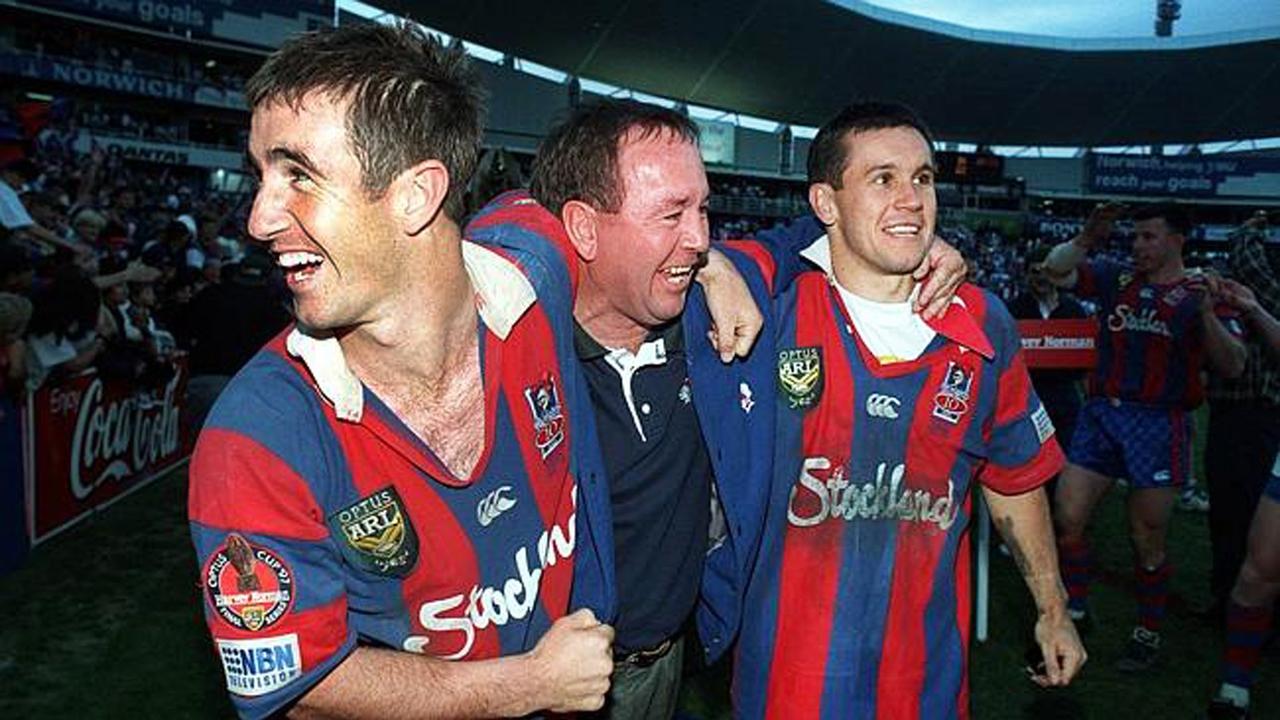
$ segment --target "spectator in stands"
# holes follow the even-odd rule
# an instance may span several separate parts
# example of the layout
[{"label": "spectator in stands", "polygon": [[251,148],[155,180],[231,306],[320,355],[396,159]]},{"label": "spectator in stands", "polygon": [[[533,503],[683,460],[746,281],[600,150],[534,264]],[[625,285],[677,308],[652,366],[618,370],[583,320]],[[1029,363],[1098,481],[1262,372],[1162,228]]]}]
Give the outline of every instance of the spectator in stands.
[{"label": "spectator in stands", "polygon": [[1246,359],[1238,322],[1221,316],[1203,281],[1186,275],[1181,252],[1192,227],[1184,209],[1170,205],[1146,207],[1133,214],[1136,230],[1132,269],[1104,261],[1083,262],[1091,247],[1108,237],[1123,206],[1108,203],[1095,209],[1078,237],[1054,247],[1043,266],[1056,282],[1099,298],[1102,322],[1097,365],[1088,385],[1090,396],[1081,412],[1067,465],[1058,484],[1055,517],[1059,534],[1059,551],[1073,619],[1085,622],[1091,560],[1085,530],[1095,507],[1118,476],[1130,481],[1129,518],[1134,548],[1139,620],[1116,667],[1129,673],[1151,668],[1158,656],[1172,568],[1165,551],[1168,525],[1178,489],[1187,483],[1191,470],[1191,411],[1203,402],[1202,370],[1207,367],[1230,377],[1241,374]]},{"label": "spectator in stands", "polygon": [[197,242],[198,231],[196,221],[190,213],[183,213],[178,216],[173,224],[166,229],[168,245],[174,254],[175,263],[176,267],[186,267],[198,270],[203,270],[206,255]]},{"label": "spectator in stands", "polygon": [[107,219],[101,212],[88,208],[82,208],[73,217],[71,225],[75,236],[80,242],[89,247],[97,247],[99,236],[107,224]]},{"label": "spectator in stands", "polygon": [[34,266],[26,250],[13,244],[7,240],[0,240],[0,292],[8,292],[28,296],[32,294],[35,281],[35,271]]},{"label": "spectator in stands", "polygon": [[278,284],[273,259],[259,247],[251,246],[239,264],[228,266],[226,282],[209,285],[195,295],[188,307],[183,323],[190,334],[188,394],[184,414],[187,427],[198,428],[212,403],[232,376],[269,340],[287,325],[291,318],[284,303],[285,295]]},{"label": "spectator in stands", "polygon": [[25,233],[37,240],[55,247],[64,247],[77,251],[83,249],[66,241],[51,230],[37,223],[29,213],[18,194],[17,189],[26,189],[28,183],[34,179],[34,166],[27,161],[21,160],[8,164],[0,174],[0,225],[10,233]]},{"label": "spectator in stands", "polygon": [[[1209,526],[1213,558],[1210,587],[1215,604],[1209,617],[1220,619],[1246,550],[1248,525],[1270,475],[1272,457],[1280,444],[1280,357],[1268,351],[1264,339],[1254,332],[1245,336],[1249,354],[1243,375],[1239,379],[1210,378],[1209,389],[1210,415],[1203,463],[1209,492]],[[1275,257],[1280,251],[1266,247],[1267,215],[1259,212],[1229,237],[1229,270],[1232,277],[1253,290],[1261,310],[1280,317],[1280,264]]]},{"label": "spectator in stands", "polygon": [[0,179],[17,195],[24,194],[33,190],[32,183],[39,177],[39,171],[37,167],[32,161],[24,159],[10,162],[0,172]]},{"label": "spectator in stands", "polygon": [[22,196],[22,201],[35,222],[61,238],[69,238],[71,231],[66,213],[67,208],[59,194],[47,189],[42,191],[34,191],[26,193]]},{"label": "spectator in stands", "polygon": [[[163,273],[162,282],[166,283],[173,280],[179,270],[186,268],[198,272],[202,270],[204,257],[195,246],[193,233],[194,221],[190,225],[175,218],[163,219],[170,214],[162,210],[157,212],[156,220],[163,220],[158,235],[144,244],[141,253],[142,260],[148,264],[161,269]],[[198,262],[190,264],[189,260]]]},{"label": "spectator in stands", "polygon": [[[1221,684],[1209,707],[1209,719],[1214,720],[1236,720],[1250,717],[1250,692],[1263,645],[1272,626],[1276,601],[1280,599],[1280,453],[1273,451],[1270,472],[1247,533],[1247,551],[1228,597],[1225,614],[1225,647],[1221,668]],[[1220,295],[1239,309],[1271,359],[1280,359],[1280,323],[1251,288],[1231,280],[1222,280]],[[1252,235],[1265,226],[1265,216],[1245,225],[1246,234]],[[1268,275],[1268,281],[1274,285],[1276,278]]]},{"label": "spectator in stands", "polygon": [[[1026,288],[1009,305],[1010,313],[1018,320],[1082,319],[1087,317],[1083,307],[1073,294],[1058,289],[1043,271],[1042,264],[1050,249],[1047,245],[1030,250],[1027,259],[1030,269],[1026,276]],[[1055,428],[1058,441],[1065,449],[1070,447],[1081,403],[1081,383],[1085,374],[1082,370],[1060,369],[1031,369],[1030,374],[1036,392],[1047,410]],[[1052,499],[1056,478],[1047,488]]]},{"label": "spectator in stands", "polygon": [[205,216],[201,223],[200,230],[200,243],[207,256],[214,256],[222,259],[223,263],[232,263],[239,262],[244,252],[243,244],[236,238],[234,232],[228,232],[232,223],[227,220],[239,210],[238,205],[220,214],[210,214]]},{"label": "spectator in stands", "polygon": [[189,325],[190,305],[196,294],[204,290],[209,284],[205,279],[203,273],[188,269],[182,269],[174,274],[171,278],[158,285],[160,301],[157,306],[156,315],[159,325],[172,333],[180,350],[185,351],[190,348],[191,332]]},{"label": "spectator in stands", "polygon": [[206,261],[211,258],[220,260],[224,258],[224,251],[219,241],[219,230],[223,220],[210,212],[199,215],[198,230],[196,237],[196,246],[204,255]]},{"label": "spectator in stands", "polygon": [[122,330],[130,340],[140,340],[146,344],[152,357],[160,361],[169,360],[176,349],[176,343],[172,334],[157,322],[156,313],[158,300],[154,282],[146,281],[129,282],[129,302],[123,313],[125,320]]},{"label": "spectator in stands", "polygon": [[25,393],[26,367],[26,345],[23,339],[34,309],[30,300],[24,296],[0,291],[0,398],[8,398],[13,400]]},{"label": "spectator in stands", "polygon": [[74,374],[91,366],[98,357],[105,345],[97,330],[102,302],[98,288],[94,283],[86,279],[73,267],[62,267],[49,285],[32,300],[34,307],[27,338],[27,388],[33,391],[50,377]]},{"label": "spectator in stands", "polygon": [[138,215],[137,198],[136,190],[128,185],[118,185],[112,192],[109,208],[105,211],[108,219],[117,223],[125,229],[125,237],[132,241],[136,236],[140,220]]}]

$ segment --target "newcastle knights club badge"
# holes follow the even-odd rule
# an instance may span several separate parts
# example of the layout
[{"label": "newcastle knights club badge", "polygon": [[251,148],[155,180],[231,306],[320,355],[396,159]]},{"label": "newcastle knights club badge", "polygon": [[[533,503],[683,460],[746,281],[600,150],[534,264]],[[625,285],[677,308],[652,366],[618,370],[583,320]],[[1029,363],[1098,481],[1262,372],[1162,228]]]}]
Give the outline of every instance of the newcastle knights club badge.
[{"label": "newcastle knights club badge", "polygon": [[822,361],[821,348],[814,346],[779,350],[777,365],[779,388],[786,399],[791,409],[809,409],[814,406],[822,391]]},{"label": "newcastle knights club badge", "polygon": [[948,366],[939,391],[934,397],[934,408],[931,415],[955,425],[963,415],[968,412],[974,375],[973,371],[951,361]]},{"label": "newcastle knights club badge", "polygon": [[556,383],[554,377],[547,375],[543,380],[524,389],[524,395],[531,411],[535,434],[535,444],[544,460],[563,442],[565,429],[565,421]]}]

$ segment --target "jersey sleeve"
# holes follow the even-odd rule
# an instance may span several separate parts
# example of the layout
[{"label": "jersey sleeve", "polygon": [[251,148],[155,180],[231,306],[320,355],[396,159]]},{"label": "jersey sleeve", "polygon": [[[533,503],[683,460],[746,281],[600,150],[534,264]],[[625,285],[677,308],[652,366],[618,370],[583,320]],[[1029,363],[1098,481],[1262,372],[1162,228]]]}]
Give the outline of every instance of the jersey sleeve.
[{"label": "jersey sleeve", "polygon": [[273,362],[261,355],[226,388],[198,441],[191,461],[188,506],[191,532],[198,560],[204,615],[232,702],[241,718],[261,718],[277,712],[299,698],[354,649],[357,635],[349,626],[342,560],[330,538],[315,490],[329,472],[323,440],[316,433],[328,429],[316,416],[319,411],[313,392],[277,358],[278,373],[262,367]]},{"label": "jersey sleeve", "polygon": [[806,215],[795,219],[790,223],[759,232],[754,240],[729,240],[722,244],[748,256],[755,262],[764,278],[771,295],[775,295],[788,287],[797,275],[814,268],[799,253],[825,234],[825,230],[813,215]]},{"label": "jersey sleeve", "polygon": [[464,232],[465,239],[499,251],[517,264],[534,285],[541,303],[554,302],[571,308],[578,282],[576,253],[559,218],[539,204],[523,189],[502,194],[483,207],[467,225]]},{"label": "jersey sleeve", "polygon": [[994,416],[991,422],[988,438],[988,458],[979,477],[981,484],[1003,494],[1018,494],[1032,490],[1044,484],[1060,471],[1066,461],[1055,436],[1055,429],[1042,402],[1034,391],[1021,349],[1021,343],[1014,321],[1003,304],[993,296],[988,296],[988,317],[985,325],[996,351],[995,363],[999,370]]}]

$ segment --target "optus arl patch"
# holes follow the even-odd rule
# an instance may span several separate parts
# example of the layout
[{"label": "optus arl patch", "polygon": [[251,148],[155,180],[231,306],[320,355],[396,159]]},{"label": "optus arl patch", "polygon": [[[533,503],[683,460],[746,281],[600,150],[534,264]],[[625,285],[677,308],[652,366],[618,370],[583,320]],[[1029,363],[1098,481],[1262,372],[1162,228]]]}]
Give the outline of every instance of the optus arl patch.
[{"label": "optus arl patch", "polygon": [[777,363],[779,386],[791,409],[806,409],[812,407],[820,396],[822,391],[822,356],[820,347],[800,347],[780,350]]},{"label": "optus arl patch", "polygon": [[416,563],[418,555],[418,539],[398,493],[393,486],[387,486],[328,516],[327,521],[332,531],[342,538],[342,552],[349,562],[370,573],[394,577],[402,577],[408,574]]},{"label": "optus arl patch", "polygon": [[206,565],[204,573],[207,599],[212,609],[226,622],[236,628],[255,632],[269,627],[278,621],[288,610],[294,599],[292,571],[278,555],[263,546],[251,544],[240,534],[232,532],[213,554]]}]

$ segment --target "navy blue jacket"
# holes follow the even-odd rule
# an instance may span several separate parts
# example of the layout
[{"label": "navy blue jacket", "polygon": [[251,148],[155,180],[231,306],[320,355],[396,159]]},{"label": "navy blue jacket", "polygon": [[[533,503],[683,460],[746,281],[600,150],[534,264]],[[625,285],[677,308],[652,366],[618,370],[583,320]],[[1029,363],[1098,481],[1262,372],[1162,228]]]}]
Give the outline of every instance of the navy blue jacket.
[{"label": "navy blue jacket", "polygon": [[[783,289],[793,276],[807,267],[797,252],[824,232],[811,218],[766,235],[767,243],[744,246],[717,246],[741,273],[765,319],[765,326],[748,357],[724,364],[706,337],[712,323],[702,288],[695,284],[689,292],[683,322],[686,355],[696,411],[712,465],[716,489],[726,519],[726,535],[708,551],[696,619],[708,663],[719,658],[735,638],[739,627],[746,581],[757,555],[767,507],[773,460],[776,388],[774,378],[776,362],[774,319],[770,316],[771,290]],[[539,259],[564,261],[570,282],[576,282],[576,262],[558,220],[521,190],[498,197],[488,208],[501,207],[503,220],[533,232],[518,237],[469,233],[473,240],[500,246],[513,242],[527,253],[531,233],[542,234],[542,240],[560,248],[560,253],[538,253]],[[612,547],[612,516],[590,518],[597,547]]]}]

